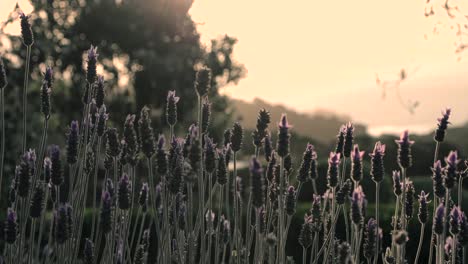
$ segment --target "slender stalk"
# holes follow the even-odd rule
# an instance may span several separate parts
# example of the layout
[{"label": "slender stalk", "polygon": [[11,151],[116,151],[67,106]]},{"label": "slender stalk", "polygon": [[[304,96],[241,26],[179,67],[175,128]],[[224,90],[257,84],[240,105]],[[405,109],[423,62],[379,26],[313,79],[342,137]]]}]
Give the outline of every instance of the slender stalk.
[{"label": "slender stalk", "polygon": [[5,122],[4,111],[5,113],[4,106],[4,93],[5,87],[2,87],[0,92],[0,123],[1,129],[0,156],[0,193],[2,189],[3,169],[5,156],[4,158],[5,150]]},{"label": "slender stalk", "polygon": [[459,178],[458,187],[458,205],[461,206],[463,202],[462,190],[463,186],[463,178],[460,174]]},{"label": "slender stalk", "polygon": [[[429,254],[429,263],[432,263],[432,259],[434,246],[434,240],[433,238],[434,234],[432,230],[431,229],[431,234]],[[440,144],[441,143],[437,142],[436,143],[434,154],[434,159],[433,164],[437,161],[438,157],[439,148]],[[434,219],[436,208],[436,203],[434,203],[433,210],[433,217]],[[437,199],[435,195],[434,194],[434,198],[435,202],[436,202]]]},{"label": "slender stalk", "polygon": [[420,254],[423,242],[424,237],[424,233],[425,225],[424,223],[422,224],[421,225],[421,229],[419,242],[417,252],[415,259],[414,264],[417,264],[419,259]]},{"label": "slender stalk", "polygon": [[239,211],[238,213],[237,188],[236,178],[237,176],[237,152],[233,152],[233,164],[234,168],[233,175],[233,191],[234,211],[234,237],[236,252],[236,264],[240,264],[240,240],[239,235],[240,237],[239,224],[238,218]]},{"label": "slender stalk", "polygon": [[457,251],[458,245],[457,246],[458,235],[454,235],[452,241],[452,246],[451,263],[453,264],[457,263],[456,260],[457,255]]},{"label": "slender stalk", "polygon": [[24,76],[23,97],[23,105],[22,109],[23,113],[23,126],[22,149],[22,153],[26,153],[26,146],[27,126],[27,89],[29,85],[29,69],[30,65],[31,49],[31,45],[27,46],[26,57],[25,71]]},{"label": "slender stalk", "polygon": [[36,224],[36,220],[34,217],[31,221],[30,239],[28,254],[28,262],[29,264],[33,263],[34,248],[35,234]]},{"label": "slender stalk", "polygon": [[347,242],[350,243],[350,237],[349,222],[348,217],[346,204],[344,204],[342,208],[343,208],[343,213],[345,225],[346,239]]},{"label": "slender stalk", "polygon": [[306,264],[307,260],[307,250],[304,246],[303,248],[302,261],[303,264]]},{"label": "slender stalk", "polygon": [[380,240],[378,235],[379,229],[379,204],[380,186],[380,182],[376,182],[376,213],[375,211],[376,219],[376,226],[377,224],[376,235],[377,239],[376,240],[376,248],[374,258],[374,264],[377,264],[379,256],[380,244]]},{"label": "slender stalk", "polygon": [[92,189],[93,195],[93,200],[92,221],[92,226],[91,233],[90,237],[92,238],[93,237],[95,233],[96,221],[96,214],[97,216],[96,207],[97,209],[96,204],[98,188],[97,183],[97,176],[99,168],[99,163],[101,144],[101,137],[98,138],[98,143],[96,155],[95,157],[96,159],[94,170],[93,179],[93,185]]},{"label": "slender stalk", "polygon": [[314,179],[312,179],[312,183],[313,191],[314,194],[317,194],[316,180]]},{"label": "slender stalk", "polygon": [[[393,229],[392,236],[395,234],[396,234],[398,223],[398,217],[400,201],[400,196],[397,196],[396,198],[395,211],[393,221],[394,221],[393,225]],[[397,257],[396,246],[392,238],[392,251],[395,257],[396,255]]]},{"label": "slender stalk", "polygon": [[284,158],[280,156],[280,174],[279,195],[278,206],[279,214],[278,227],[279,237],[279,241],[278,254],[277,261],[283,261],[283,257],[284,241],[283,242],[284,234],[284,179]]},{"label": "slender stalk", "polygon": [[49,187],[48,189],[46,185],[45,200],[44,198],[45,204],[44,211],[41,216],[39,227],[39,231],[38,240],[35,253],[35,259],[39,260],[39,255],[42,239],[43,233],[43,229],[45,228],[44,224],[46,216],[47,206],[48,199],[49,195]]},{"label": "slender stalk", "polygon": [[[326,255],[328,255],[330,248],[331,248],[328,244],[332,236],[331,235],[333,231],[334,233],[334,229],[336,226],[336,222],[338,218],[339,217],[333,217],[334,221],[332,222],[331,227],[327,235],[326,235],[322,245],[320,249],[317,254],[314,254],[315,259],[313,263],[314,264],[316,264],[324,250],[327,249],[327,251]],[[338,215],[340,211],[342,206],[340,204],[337,209],[336,215]]]}]

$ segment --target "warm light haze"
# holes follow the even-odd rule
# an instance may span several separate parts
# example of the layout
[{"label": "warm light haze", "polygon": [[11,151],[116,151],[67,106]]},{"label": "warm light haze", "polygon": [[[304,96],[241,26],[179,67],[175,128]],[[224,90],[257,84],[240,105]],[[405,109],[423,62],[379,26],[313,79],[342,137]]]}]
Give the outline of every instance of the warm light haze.
[{"label": "warm light haze", "polygon": [[[425,132],[434,126],[434,117],[446,106],[454,108],[453,124],[464,124],[468,113],[466,108],[468,79],[468,62],[464,53],[456,54],[454,43],[457,39],[454,30],[450,30],[451,22],[443,9],[438,7],[441,3],[435,3],[436,15],[429,18],[424,16],[425,1],[412,1],[398,0],[392,1],[372,0],[350,1],[295,1],[195,0],[190,12],[198,26],[203,42],[208,44],[211,39],[226,33],[239,39],[234,52],[234,58],[245,65],[249,74],[236,85],[224,88],[223,92],[234,98],[250,101],[257,97],[272,103],[279,103],[303,112],[312,112],[318,109],[329,110],[350,116],[354,120],[366,120],[371,133],[392,132],[403,127],[408,127],[415,132]],[[382,100],[382,90],[376,83],[376,73],[384,80],[396,79],[401,68],[408,69],[409,78],[400,85],[403,100],[418,100],[420,104],[412,115],[401,106],[393,90],[387,91],[386,99]],[[4,19],[17,2],[12,0],[1,0],[0,5],[0,21]],[[30,11],[27,1],[18,1],[25,12]],[[17,33],[18,29],[11,26],[7,31]],[[433,34],[434,28],[439,21],[438,34]]]}]

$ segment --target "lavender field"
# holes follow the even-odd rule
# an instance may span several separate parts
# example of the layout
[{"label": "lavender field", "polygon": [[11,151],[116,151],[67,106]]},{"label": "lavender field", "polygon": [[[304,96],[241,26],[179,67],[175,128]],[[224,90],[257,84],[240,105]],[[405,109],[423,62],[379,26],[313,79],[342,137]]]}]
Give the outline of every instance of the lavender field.
[{"label": "lavender field", "polygon": [[[58,14],[74,4],[36,4],[34,13],[26,14],[16,9],[5,24],[19,24],[21,37],[8,36],[8,47],[0,58],[0,264],[21,263],[136,263],[278,263],[336,264],[381,263],[465,263],[468,240],[468,220],[465,212],[468,196],[463,180],[468,176],[468,161],[464,161],[465,130],[451,129],[451,119],[459,109],[444,108],[439,116],[434,116],[433,132],[428,136],[414,135],[404,129],[399,137],[384,135],[380,138],[369,136],[361,124],[366,121],[343,122],[330,137],[331,143],[297,133],[286,112],[274,121],[269,109],[257,108],[253,125],[234,119],[227,98],[218,92],[224,76],[229,84],[241,78],[243,67],[231,61],[232,46],[236,41],[226,37],[208,51],[199,44],[194,48],[192,41],[198,42],[199,35],[193,31],[193,21],[179,21],[163,29],[167,47],[147,41],[147,50],[127,52],[138,59],[128,64],[133,73],[122,74],[117,64],[131,59],[121,55],[127,46],[108,45],[104,32],[94,43],[91,36],[70,34],[81,27],[67,27],[66,20]],[[135,77],[135,93],[119,91],[117,83],[129,76]],[[184,27],[172,40],[166,30]],[[167,88],[153,82],[152,75],[158,75]],[[143,38],[153,33],[147,32],[134,34]],[[117,14],[130,16],[117,7]],[[95,12],[89,7],[78,12]],[[115,32],[110,35],[126,39]]]}]

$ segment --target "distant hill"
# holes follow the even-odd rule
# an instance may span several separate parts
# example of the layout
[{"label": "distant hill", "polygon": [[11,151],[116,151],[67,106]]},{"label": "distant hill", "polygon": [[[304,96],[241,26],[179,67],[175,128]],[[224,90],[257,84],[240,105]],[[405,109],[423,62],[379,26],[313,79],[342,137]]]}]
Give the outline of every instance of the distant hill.
[{"label": "distant hill", "polygon": [[[323,143],[328,143],[334,140],[338,132],[340,126],[350,121],[349,117],[337,115],[331,112],[319,111],[312,114],[306,113],[300,113],[283,105],[274,105],[257,98],[252,103],[235,99],[231,99],[235,113],[234,117],[239,120],[241,120],[246,129],[253,130],[255,127],[258,111],[263,108],[267,109],[272,114],[272,123],[274,124],[278,122],[282,113],[286,113],[289,121],[293,126],[293,131],[299,135],[313,139]],[[356,128],[356,133],[362,134],[366,133],[366,126],[359,124],[355,124]]]}]

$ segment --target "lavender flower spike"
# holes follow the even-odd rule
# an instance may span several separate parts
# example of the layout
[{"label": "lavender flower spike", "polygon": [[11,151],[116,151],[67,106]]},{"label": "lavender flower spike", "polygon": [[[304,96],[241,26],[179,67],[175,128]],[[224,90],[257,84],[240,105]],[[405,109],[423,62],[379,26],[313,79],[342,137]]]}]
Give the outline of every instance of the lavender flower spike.
[{"label": "lavender flower spike", "polygon": [[21,22],[20,24],[23,43],[25,46],[29,46],[33,45],[34,41],[34,37],[29,20],[30,16],[28,15],[26,15],[22,12],[20,12],[20,18]]},{"label": "lavender flower spike", "polygon": [[353,149],[351,156],[352,163],[351,170],[351,176],[353,180],[353,181],[358,182],[363,179],[362,178],[363,173],[362,160],[364,155],[364,151],[360,151],[358,145],[356,144]]},{"label": "lavender flower spike", "polygon": [[444,172],[444,183],[445,187],[449,190],[453,188],[458,175],[458,164],[460,161],[458,157],[457,151],[450,151],[449,155],[445,158],[446,163],[447,165]]},{"label": "lavender flower spike", "polygon": [[444,140],[447,128],[450,123],[449,120],[448,122],[451,113],[451,109],[450,108],[446,108],[445,111],[442,112],[442,117],[437,119],[438,122],[436,132],[435,130],[434,140],[437,142],[443,142]]},{"label": "lavender flower spike", "polygon": [[411,146],[415,143],[409,139],[409,134],[408,130],[405,130],[401,135],[399,140],[395,140],[398,146],[398,162],[401,168],[407,169],[407,168],[411,167],[412,163]]},{"label": "lavender flower spike", "polygon": [[382,144],[379,140],[375,145],[373,152],[369,154],[371,157],[371,172],[372,180],[378,183],[382,181],[385,173],[383,159],[385,155],[385,144]]},{"label": "lavender flower spike", "polygon": [[328,163],[328,171],[327,176],[328,186],[331,188],[336,187],[338,184],[339,169],[340,159],[340,154],[338,153],[331,152],[329,156]]},{"label": "lavender flower spike", "polygon": [[437,206],[436,211],[433,222],[433,232],[436,234],[440,235],[443,233],[444,225],[444,213],[445,207],[443,203],[440,203],[438,207]]},{"label": "lavender flower spike", "polygon": [[289,130],[291,127],[288,122],[285,114],[282,114],[280,121],[278,125],[278,135],[277,148],[277,152],[280,157],[284,158],[289,154],[290,136]]},{"label": "lavender flower spike", "polygon": [[462,213],[459,206],[454,206],[450,213],[450,222],[449,220],[450,226],[450,232],[453,236],[457,236],[460,232],[461,229]]},{"label": "lavender flower spike", "polygon": [[169,91],[167,96],[166,113],[166,118],[167,122],[170,126],[174,126],[177,122],[177,104],[180,99],[180,98],[176,96],[176,92],[174,89],[173,91]]}]

